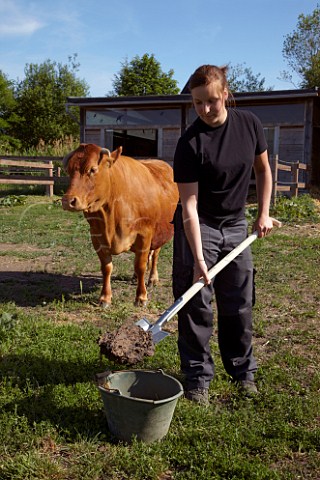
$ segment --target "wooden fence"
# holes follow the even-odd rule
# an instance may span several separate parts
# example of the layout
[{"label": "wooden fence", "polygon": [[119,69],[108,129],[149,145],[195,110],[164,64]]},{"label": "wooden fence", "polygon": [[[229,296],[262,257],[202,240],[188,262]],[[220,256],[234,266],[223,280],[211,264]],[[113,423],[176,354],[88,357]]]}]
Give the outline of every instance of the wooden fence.
[{"label": "wooden fence", "polygon": [[[272,172],[273,184],[272,193],[272,197],[271,202],[275,205],[278,192],[287,192],[289,197],[298,197],[299,189],[308,190],[308,183],[305,181],[300,181],[299,176],[300,171],[310,171],[311,167],[303,163],[297,162],[291,163],[280,160],[278,155],[271,155],[270,158],[270,164]],[[280,172],[288,172],[287,178],[284,181],[280,179]]]},{"label": "wooden fence", "polygon": [[53,161],[61,161],[62,157],[32,157],[10,156],[0,156],[0,184],[12,185],[42,185],[46,186],[46,194],[52,197],[55,180],[60,177],[60,167],[54,168]]}]

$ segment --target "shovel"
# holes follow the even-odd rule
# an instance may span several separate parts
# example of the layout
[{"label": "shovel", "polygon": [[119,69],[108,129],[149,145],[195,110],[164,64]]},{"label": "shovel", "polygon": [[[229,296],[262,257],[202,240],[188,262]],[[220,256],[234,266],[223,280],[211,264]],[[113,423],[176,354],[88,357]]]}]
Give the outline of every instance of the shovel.
[{"label": "shovel", "polygon": [[[162,330],[162,327],[199,291],[200,291],[205,284],[203,279],[199,279],[163,313],[155,323],[151,324],[148,320],[144,318],[135,323],[137,326],[141,327],[144,331],[152,334],[152,339],[154,344],[158,343],[170,334],[167,332]],[[208,275],[211,280],[235,258],[250,245],[258,236],[258,232],[255,231],[236,247],[220,261],[208,271]],[[272,219],[273,225],[279,228],[283,225],[281,222],[275,219]]]}]

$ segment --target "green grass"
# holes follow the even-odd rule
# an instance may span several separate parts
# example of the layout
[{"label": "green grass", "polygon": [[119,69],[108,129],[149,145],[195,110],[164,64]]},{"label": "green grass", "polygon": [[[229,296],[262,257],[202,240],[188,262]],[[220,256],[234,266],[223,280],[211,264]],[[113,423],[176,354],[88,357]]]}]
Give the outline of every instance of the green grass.
[{"label": "green grass", "polygon": [[[162,441],[150,445],[135,441],[130,446],[115,440],[109,432],[104,415],[102,401],[94,380],[95,374],[107,369],[118,370],[127,368],[99,358],[97,340],[101,332],[115,328],[128,318],[146,316],[154,320],[172,303],[171,282],[172,244],[167,245],[162,251],[159,265],[161,284],[150,292],[148,307],[133,307],[135,285],[131,282],[134,256],[126,254],[116,257],[112,284],[114,296],[113,306],[105,311],[96,305],[101,286],[98,259],[91,245],[87,224],[82,216],[62,211],[58,198],[51,200],[44,197],[28,197],[25,204],[14,203],[0,207],[0,261],[13,268],[0,273],[0,480],[169,480],[173,479],[198,480],[303,480],[320,478],[319,369],[320,354],[319,339],[320,288],[319,281],[319,219],[305,220],[306,213],[295,221],[291,210],[291,220],[265,239],[254,242],[252,246],[257,271],[254,346],[259,365],[257,381],[261,395],[250,401],[240,396],[224,371],[218,351],[216,330],[212,339],[212,348],[216,365],[216,376],[210,388],[211,406],[207,408],[179,399],[168,434]],[[175,332],[157,345],[154,355],[135,368],[161,369],[181,380]]]}]

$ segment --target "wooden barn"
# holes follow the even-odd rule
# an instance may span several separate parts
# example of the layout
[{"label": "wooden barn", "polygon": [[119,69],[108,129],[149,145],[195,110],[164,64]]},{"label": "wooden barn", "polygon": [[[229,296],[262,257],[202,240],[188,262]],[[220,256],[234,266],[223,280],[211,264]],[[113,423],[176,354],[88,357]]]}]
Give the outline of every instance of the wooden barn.
[{"label": "wooden barn", "polygon": [[[80,108],[80,136],[81,142],[98,144],[111,150],[121,145],[125,154],[138,158],[150,157],[163,159],[171,163],[177,141],[182,131],[194,120],[195,116],[190,94],[182,93],[177,95],[127,97],[113,97],[89,98],[69,97],[67,101],[67,111],[72,115],[73,106]],[[236,108],[251,110],[259,117],[265,129],[270,155],[277,155],[280,161],[290,164],[298,162],[308,165],[308,169],[303,171],[303,181],[320,187],[320,102],[318,89],[272,91],[234,94]]]}]

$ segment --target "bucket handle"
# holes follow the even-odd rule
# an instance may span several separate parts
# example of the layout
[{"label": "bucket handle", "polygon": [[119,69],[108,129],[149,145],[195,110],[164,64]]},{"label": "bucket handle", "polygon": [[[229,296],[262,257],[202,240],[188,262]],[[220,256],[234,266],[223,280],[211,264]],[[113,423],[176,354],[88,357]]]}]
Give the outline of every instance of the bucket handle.
[{"label": "bucket handle", "polygon": [[105,379],[113,372],[109,370],[105,371],[104,372],[95,374],[95,380],[98,385],[102,387],[105,382]]}]

